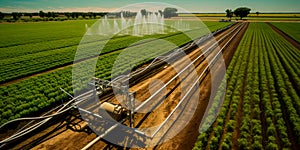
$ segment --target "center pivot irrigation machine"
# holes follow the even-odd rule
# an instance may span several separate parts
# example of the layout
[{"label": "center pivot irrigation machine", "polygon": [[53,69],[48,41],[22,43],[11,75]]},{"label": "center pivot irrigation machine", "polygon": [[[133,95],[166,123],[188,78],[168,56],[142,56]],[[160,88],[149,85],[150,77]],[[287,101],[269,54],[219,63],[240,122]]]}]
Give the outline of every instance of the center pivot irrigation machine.
[{"label": "center pivot irrigation machine", "polygon": [[[113,119],[117,121],[120,121],[124,119],[128,119],[130,124],[130,128],[134,126],[134,117],[135,101],[134,97],[135,93],[129,91],[128,85],[125,85],[124,82],[112,81],[105,80],[97,78],[93,78],[93,81],[90,82],[89,85],[96,88],[95,89],[94,94],[98,95],[100,97],[104,93],[113,89],[115,94],[117,94],[121,95],[122,101],[122,103],[123,101],[125,106],[123,106],[119,104],[114,104],[110,102],[105,101],[105,102],[100,103],[100,114],[103,114],[103,116],[100,116],[106,119]],[[104,112],[102,111],[106,111],[106,113]],[[82,110],[81,108],[78,109]],[[87,112],[87,110],[84,111]],[[95,115],[98,116],[100,115]]]},{"label": "center pivot irrigation machine", "polygon": [[[93,90],[91,93],[92,97],[96,95],[96,102],[92,106],[87,101],[83,101],[82,104],[78,103],[78,108],[82,115],[88,123],[89,125],[95,132],[100,131],[97,138],[86,146],[88,147],[95,142],[111,133],[120,135],[120,131],[126,132],[130,131],[130,134],[137,134],[144,139],[149,140],[153,143],[158,144],[175,122],[177,118],[191,116],[191,110],[187,110],[185,107],[189,105],[198,105],[188,100],[192,97],[194,89],[198,89],[197,82],[203,79],[203,76],[209,71],[209,66],[215,62],[225,46],[218,50],[218,53],[208,63],[208,65],[199,76],[195,78],[195,82],[189,82],[191,83],[186,92],[181,93],[181,99],[167,116],[162,121],[159,125],[155,126],[149,130],[142,128],[135,121],[137,115],[141,112],[145,114],[143,110],[147,107],[152,107],[147,109],[149,113],[162,103],[162,99],[160,96],[160,100],[156,100],[157,96],[173,81],[177,78],[192,65],[198,60],[213,50],[218,46],[217,42],[202,52],[203,53],[180,70],[175,76],[158,88],[147,98],[141,102],[136,100],[136,93],[129,90],[129,85],[132,81],[136,82],[140,79],[145,77],[154,68],[161,68],[165,69],[167,65],[178,60],[178,59],[182,58],[183,54],[196,47],[202,43],[212,38],[214,34],[224,31],[234,25],[233,23],[232,25],[207,35],[203,36],[196,40],[180,48],[177,48],[162,56],[156,58],[146,67],[134,71],[127,75],[120,76],[110,81],[97,78],[94,78],[89,84]],[[244,24],[241,24],[225,35],[221,40],[231,35],[234,36],[240,31]],[[105,95],[109,93],[114,93],[113,97],[117,97],[114,99],[105,99]],[[179,125],[177,123],[176,126],[186,126],[184,123],[181,123],[179,118]],[[93,120],[104,120],[104,125]],[[153,105],[149,104],[151,103],[156,103]],[[94,98],[89,98],[93,101]],[[174,127],[175,130],[179,128]],[[118,128],[121,130],[114,130]],[[112,137],[116,138],[117,136]]]},{"label": "center pivot irrigation machine", "polygon": [[[153,110],[163,102],[161,97],[159,101],[155,100],[157,95],[165,89],[171,82],[175,80],[195,62],[217,47],[217,43],[214,44],[207,49],[199,56],[179,71],[173,78],[157,89],[146,99],[141,102],[136,100],[136,93],[129,90],[129,85],[133,82],[137,82],[149,75],[154,70],[159,71],[166,68],[166,67],[170,62],[174,62],[181,58],[183,53],[185,54],[202,43],[212,38],[214,34],[216,34],[233,26],[233,25],[228,26],[211,34],[205,35],[182,47],[174,49],[163,55],[156,58],[147,66],[136,70],[127,75],[120,76],[110,81],[97,78],[93,78],[88,84],[90,90],[86,91],[78,96],[74,97],[62,89],[66,93],[72,98],[70,101],[47,112],[43,115],[39,117],[31,117],[12,120],[0,126],[1,129],[13,122],[28,120],[40,120],[38,121],[31,121],[12,135],[4,140],[0,141],[0,148],[4,147],[8,144],[12,144],[26,135],[47,124],[46,123],[53,118],[70,111],[71,110],[79,110],[81,116],[85,122],[85,126],[88,125],[93,131],[97,133],[98,137],[88,144],[84,149],[89,147],[102,138],[107,138],[107,135],[112,134],[114,139],[124,140],[123,136],[119,136],[122,130],[125,134],[122,135],[134,134],[145,139],[151,140],[156,139],[156,145],[165,132],[166,132],[171,128],[170,123],[174,123],[174,116],[178,117],[188,103],[188,100],[193,90],[197,88],[196,82],[189,87],[186,93],[182,93],[182,98],[174,108],[159,125],[147,130],[140,128],[140,123],[135,122],[135,116],[140,112],[145,113],[142,111],[152,103],[151,108],[147,108],[148,112]],[[196,80],[197,82],[209,69],[208,65]],[[214,62],[218,56],[215,56],[209,64]],[[145,142],[142,140],[143,145],[141,147],[145,146]],[[222,49],[216,54],[219,55]],[[230,32],[225,36],[230,35]],[[134,136],[129,137],[134,139]],[[111,142],[109,139],[105,140]],[[180,113],[174,111],[180,111]],[[120,144],[115,142],[114,144]],[[161,132],[162,134],[157,134]]]}]

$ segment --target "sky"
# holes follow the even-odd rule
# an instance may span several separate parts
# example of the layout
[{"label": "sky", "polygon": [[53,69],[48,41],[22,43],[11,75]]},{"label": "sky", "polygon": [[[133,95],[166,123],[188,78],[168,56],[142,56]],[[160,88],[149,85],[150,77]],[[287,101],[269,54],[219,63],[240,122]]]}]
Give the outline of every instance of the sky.
[{"label": "sky", "polygon": [[[234,9],[241,6],[245,6],[251,8],[253,12],[259,11],[260,12],[300,12],[300,0],[107,0],[54,0],[0,0],[0,12],[37,12],[41,10],[47,12],[47,11],[66,12],[76,12],[74,11],[87,12],[91,11],[94,12],[112,12],[121,8],[128,8],[127,5],[138,3],[147,3],[135,6],[136,7],[148,7],[154,11],[160,9],[164,7],[157,4],[152,6],[145,6],[153,3],[148,2],[159,2],[171,4],[182,8],[190,12],[201,12],[205,13],[222,12],[227,9]],[[135,8],[138,9],[143,9],[141,8]],[[132,6],[134,9],[134,5]]]}]

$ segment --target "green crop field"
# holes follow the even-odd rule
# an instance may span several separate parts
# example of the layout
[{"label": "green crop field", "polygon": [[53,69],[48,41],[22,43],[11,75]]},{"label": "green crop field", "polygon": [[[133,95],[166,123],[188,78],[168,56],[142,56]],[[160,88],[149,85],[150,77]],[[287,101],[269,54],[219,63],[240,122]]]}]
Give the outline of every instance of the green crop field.
[{"label": "green crop field", "polygon": [[[9,38],[4,36],[0,37],[1,45],[0,52],[1,56],[0,82],[5,83],[10,80],[38,73],[47,70],[52,69],[72,63],[79,43],[85,31],[85,24],[91,25],[94,21],[66,21],[64,22],[21,23],[17,24],[0,24],[0,28],[5,30],[1,30],[1,35],[8,34]],[[30,115],[36,112],[40,112],[49,107],[59,103],[63,100],[67,100],[68,96],[59,90],[60,87],[73,94],[72,83],[72,66],[68,66],[60,69],[11,84],[0,87],[0,112],[1,124],[13,119]],[[95,76],[107,79],[111,78],[111,69],[116,58],[122,51],[121,49],[128,46],[133,43],[142,39],[151,38],[163,39],[174,43],[180,46],[190,41],[186,36],[178,32],[173,33],[152,35],[140,37],[130,36],[120,36],[112,38],[103,50],[101,55],[76,65],[84,67],[87,62],[98,59]],[[151,58],[165,53],[173,48],[167,45],[157,45],[158,51],[149,51],[142,57],[134,61],[132,66],[138,66],[146,62]],[[102,40],[106,38],[101,36],[98,41],[93,41],[89,43],[84,43],[80,46],[88,50],[81,54],[79,58],[86,58],[94,55],[98,45],[103,44]],[[208,28],[213,31],[229,25],[231,23],[205,22]],[[85,85],[81,88],[84,88],[88,79],[83,82],[73,84]],[[119,74],[127,68],[119,68]],[[150,41],[145,44],[155,44],[155,41]],[[88,73],[92,70],[88,70],[84,73]],[[128,57],[128,60],[135,55]],[[74,89],[78,91],[83,89]],[[140,55],[137,51],[135,54]],[[193,30],[189,31],[193,34]],[[202,35],[194,35],[199,37]]]},{"label": "green crop field", "polygon": [[300,150],[300,1],[293,0],[279,1],[222,0],[206,1],[187,0],[183,1],[165,1],[157,2],[116,0],[112,1],[32,0],[0,0],[0,150],[47,149],[129,149],[216,150]]},{"label": "green crop field", "polygon": [[0,47],[5,47],[26,44],[34,44],[39,42],[43,42],[63,39],[72,38],[76,37],[81,38],[85,32],[85,24],[91,25],[96,21],[94,20],[80,20],[76,21],[54,22],[49,22],[27,23],[4,24],[0,24],[0,29],[1,27],[0,34]]},{"label": "green crop field", "polygon": [[[1,66],[0,73],[0,82],[4,82],[10,80],[15,79],[29,75],[69,64],[73,62],[77,47],[84,33],[85,29],[84,25],[93,23],[90,21],[81,21],[77,22],[71,21],[67,22],[49,23],[37,23],[15,24],[0,24],[0,26],[3,30],[0,31],[1,35],[5,35],[9,31],[8,37],[4,36],[0,37],[0,46],[1,58],[0,62]],[[129,36],[122,36],[111,39],[110,41],[102,51],[102,53],[106,53],[112,51],[126,47],[130,44],[143,39],[152,38],[166,38],[170,36],[178,34],[179,33],[169,33],[167,34],[154,35],[141,37]],[[97,45],[103,45],[105,37],[97,39],[97,41],[91,41],[84,45],[90,52],[86,52],[85,55],[81,55],[82,59],[93,56],[92,50],[93,51],[97,49]],[[211,31],[215,30],[230,23],[218,23],[206,22],[206,24]],[[27,33],[31,33],[26,35],[21,33]],[[20,26],[24,25],[24,27]],[[15,28],[15,30],[11,29]],[[60,36],[53,36],[58,35]],[[121,42],[126,41],[128,42]]]},{"label": "green crop field", "polygon": [[275,23],[271,23],[275,26],[288,35],[300,43],[300,27],[299,29],[300,23],[281,23],[273,22]]},{"label": "green crop field", "polygon": [[[299,61],[300,55],[300,51],[273,30],[266,23],[250,23],[248,28],[239,45],[227,70],[227,88],[225,80],[220,86],[218,93],[215,97],[214,102],[210,108],[207,118],[212,118],[220,103],[221,97],[225,97],[218,116],[215,122],[209,122],[212,119],[207,119],[202,127],[208,127],[210,123],[214,123],[207,131],[203,131],[199,136],[194,149],[207,149],[205,148],[215,149],[292,149],[291,144],[296,145],[300,143],[300,101],[299,97],[300,77],[300,66]],[[225,95],[220,94],[224,91]],[[278,23],[279,27],[282,24]]]},{"label": "green crop field", "polygon": [[[184,45],[199,37],[232,24],[231,22],[204,21],[205,26],[198,27],[196,20],[186,20],[189,24],[189,29],[184,32],[172,30],[172,25],[183,19],[173,18],[164,20],[168,26],[163,34],[155,34],[140,36],[135,36],[124,34],[116,35],[110,38],[104,35],[94,34],[85,35],[87,26],[91,27],[97,20],[77,20],[57,22],[0,23],[0,125],[17,118],[39,115],[71,99],[70,96],[60,90],[60,87],[72,95],[89,89],[88,84],[91,80],[91,76],[103,79],[110,80],[119,75],[144,65],[157,57],[167,53],[176,48]],[[285,20],[284,16],[277,16],[267,15],[259,17],[252,14],[245,19],[251,20],[245,33],[241,30],[244,34],[231,60],[226,72],[226,77],[221,83],[211,105],[208,106],[208,110],[203,118],[199,135],[193,149],[295,149],[300,143],[300,61],[300,51],[289,42],[293,40],[300,42],[300,36],[299,23],[293,22],[282,22],[262,23],[269,17],[273,20]],[[207,15],[201,14],[199,18],[219,19],[224,18],[218,14],[211,14]],[[288,41],[274,30],[273,30],[271,24],[292,38]],[[108,19],[109,23],[113,24],[115,20]],[[99,56],[99,48],[104,45]],[[291,16],[287,19],[299,19]],[[214,120],[215,112],[219,112]],[[191,35],[192,39],[186,35]],[[118,59],[121,55],[123,59]],[[74,73],[74,69],[79,69]]]}]

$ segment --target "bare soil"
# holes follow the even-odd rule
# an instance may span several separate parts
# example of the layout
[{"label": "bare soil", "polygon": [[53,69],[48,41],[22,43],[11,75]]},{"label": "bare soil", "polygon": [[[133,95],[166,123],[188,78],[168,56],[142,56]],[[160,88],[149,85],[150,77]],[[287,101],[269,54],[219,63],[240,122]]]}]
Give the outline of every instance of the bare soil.
[{"label": "bare soil", "polygon": [[[145,149],[192,149],[196,140],[198,135],[199,135],[198,131],[201,120],[209,100],[211,85],[211,76],[207,75],[202,83],[200,87],[200,98],[197,109],[193,115],[192,119],[183,130],[178,133],[175,137],[164,143],[154,147]],[[166,103],[159,107],[155,112],[148,116],[142,123],[142,127],[146,127],[156,125],[161,123],[177,104],[179,100],[176,95],[179,95],[181,88],[176,88],[173,92],[165,101]],[[244,27],[237,37],[229,45],[223,52],[223,57],[227,67],[231,59],[234,53],[234,52],[238,45],[241,38],[245,31],[246,31],[247,27]],[[158,78],[162,80],[167,80],[171,77],[165,75],[165,71],[161,73],[157,74]],[[200,64],[197,68],[197,73],[201,72],[206,64],[206,62]],[[94,145],[91,149],[102,149],[102,147],[97,146],[104,141],[100,141]],[[194,56],[197,51],[197,50],[191,53],[190,57],[194,57]],[[138,83],[137,88],[144,87],[148,87],[145,85],[139,85]],[[225,43],[225,42],[219,43],[221,48]],[[142,96],[148,97],[144,91]],[[149,81],[145,80],[145,84],[149,84]],[[168,69],[168,75],[172,71]],[[221,36],[217,37],[218,40]],[[136,118],[137,120],[140,118]],[[214,55],[209,55],[212,56]]]}]

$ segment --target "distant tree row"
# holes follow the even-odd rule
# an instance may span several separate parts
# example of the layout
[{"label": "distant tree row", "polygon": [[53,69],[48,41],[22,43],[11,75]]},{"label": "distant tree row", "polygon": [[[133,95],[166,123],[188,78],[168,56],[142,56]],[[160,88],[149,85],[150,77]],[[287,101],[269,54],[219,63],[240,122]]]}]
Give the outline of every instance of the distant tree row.
[{"label": "distant tree row", "polygon": [[[250,8],[244,7],[240,7],[238,8],[233,11],[230,9],[226,9],[225,11],[226,13],[226,17],[230,18],[230,21],[233,16],[233,13],[236,17],[240,17],[240,19],[244,19],[242,18],[247,17],[251,10]],[[255,13],[258,15],[259,13],[260,12]]]},{"label": "distant tree row", "polygon": [[[132,17],[136,16],[137,12],[123,11],[114,13],[100,12],[45,12],[41,10],[42,11],[32,13],[20,12],[4,13],[0,12],[0,20],[5,20],[9,22],[12,21],[22,20],[26,21],[27,20],[44,21],[59,20],[64,19],[62,20],[69,19],[76,19],[80,18],[87,19],[95,19],[98,17],[103,17],[103,16],[108,14],[108,17],[120,17],[122,12],[124,17]],[[168,7],[163,10],[164,11],[160,10],[158,12],[154,12],[157,14],[164,15],[165,18],[169,18],[178,16],[176,7],[175,8]],[[141,10],[142,15],[146,15],[148,13],[153,13],[144,9]],[[30,19],[25,19],[25,18],[29,18]],[[59,19],[54,19],[57,18]]]},{"label": "distant tree row", "polygon": [[[176,16],[178,16],[177,11],[179,11],[175,8],[168,7],[166,8],[162,11],[163,10],[158,10],[158,12],[154,12],[157,16],[159,14],[164,16],[164,18],[178,17]],[[150,11],[148,11],[145,9],[141,9],[141,11],[140,11],[143,16],[146,16],[148,14],[154,13]]]},{"label": "distant tree row", "polygon": [[[40,11],[38,12],[30,13],[20,12],[4,13],[0,12],[0,20],[14,20],[14,21],[18,20],[22,18],[28,18],[32,19],[33,17],[38,18],[42,18],[42,20],[49,20],[51,17],[52,19],[55,18],[76,19],[80,17],[84,19],[94,19],[99,16],[100,17],[101,17],[107,14],[107,12],[102,12],[98,13],[94,12],[46,12]],[[44,19],[47,18],[49,19]]]}]

